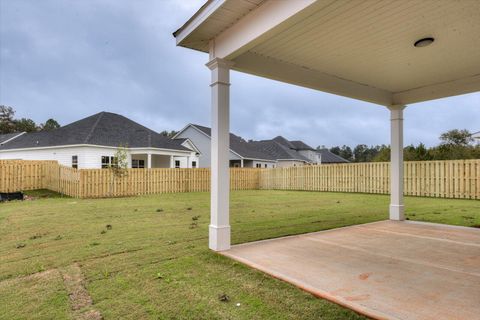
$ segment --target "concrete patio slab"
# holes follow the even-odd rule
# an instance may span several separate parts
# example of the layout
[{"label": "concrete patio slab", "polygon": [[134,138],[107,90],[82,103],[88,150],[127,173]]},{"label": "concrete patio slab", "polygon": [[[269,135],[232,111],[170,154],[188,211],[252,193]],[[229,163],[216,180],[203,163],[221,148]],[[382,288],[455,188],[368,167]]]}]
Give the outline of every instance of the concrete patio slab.
[{"label": "concrete patio slab", "polygon": [[325,298],[373,318],[382,319],[421,319],[430,320],[453,319],[480,319],[480,229],[416,222],[383,221],[301,235],[237,245],[223,254],[278,278],[300,287],[319,297]]}]

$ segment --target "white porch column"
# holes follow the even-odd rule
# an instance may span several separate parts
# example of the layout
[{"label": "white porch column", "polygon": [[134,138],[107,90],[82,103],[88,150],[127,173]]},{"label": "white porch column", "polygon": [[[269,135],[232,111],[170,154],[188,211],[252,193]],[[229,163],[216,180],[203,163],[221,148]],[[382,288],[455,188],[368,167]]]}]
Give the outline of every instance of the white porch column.
[{"label": "white porch column", "polygon": [[149,151],[149,153],[147,153],[147,168],[150,169],[151,169],[152,165],[152,155]]},{"label": "white porch column", "polygon": [[186,168],[191,168],[190,161],[190,156],[187,156],[186,159]]},{"label": "white porch column", "polygon": [[391,116],[391,159],[390,163],[391,167],[391,172],[390,176],[391,184],[391,198],[389,214],[390,220],[405,220],[404,209],[403,191],[404,189],[404,175],[403,152],[403,110],[406,106],[394,106],[389,107]]},{"label": "white porch column", "polygon": [[174,157],[175,156],[170,156],[170,168],[175,168]]},{"label": "white porch column", "polygon": [[241,159],[241,168],[245,167],[244,166],[244,161],[245,160]]},{"label": "white porch column", "polygon": [[221,59],[215,58],[206,65],[211,71],[211,103],[212,107],[211,111],[212,115],[211,136],[211,222],[209,228],[209,248],[216,251],[228,250],[230,246],[229,205],[229,85],[229,70],[231,66],[231,62]]}]

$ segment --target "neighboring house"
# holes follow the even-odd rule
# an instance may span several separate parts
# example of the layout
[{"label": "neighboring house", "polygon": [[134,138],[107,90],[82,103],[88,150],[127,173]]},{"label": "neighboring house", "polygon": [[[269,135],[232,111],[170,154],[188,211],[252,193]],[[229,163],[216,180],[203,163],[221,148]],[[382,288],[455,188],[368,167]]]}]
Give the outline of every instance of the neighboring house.
[{"label": "neighboring house", "polygon": [[475,142],[480,143],[480,131],[474,133],[470,136],[474,139]]},{"label": "neighboring house", "polygon": [[321,149],[316,151],[320,158],[319,164],[320,163],[326,164],[341,163],[349,163],[349,161],[340,156],[335,154],[331,152],[327,149]]},{"label": "neighboring house", "polygon": [[256,149],[263,153],[268,154],[275,159],[278,167],[302,166],[306,164],[312,163],[309,159],[302,155],[294,149],[292,149],[293,145],[290,144],[290,142],[282,137],[277,137],[271,140],[252,141],[248,142]]},{"label": "neighboring house", "polygon": [[[230,133],[230,167],[250,167],[273,168],[276,164],[276,159],[268,154],[266,154],[253,148],[249,143],[240,137]],[[210,167],[211,159],[211,129],[207,127],[195,124],[189,124],[174,136],[174,140],[181,139],[189,139],[198,149],[200,153],[200,167]]]},{"label": "neighboring house", "polygon": [[281,136],[278,136],[271,140],[256,141],[250,142],[259,146],[266,152],[273,154],[277,160],[278,167],[298,166],[308,164],[320,164],[343,163],[348,163],[349,161],[339,156],[332,153],[326,149],[316,150],[302,141],[297,140],[295,141],[290,141]]},{"label": "neighboring house", "polygon": [[101,112],[57,129],[49,131],[0,135],[0,160],[9,159],[34,160],[55,160],[63,165],[83,169],[108,167],[116,161],[114,157],[119,147],[125,147],[128,157],[128,167],[133,168],[194,168],[199,166],[199,151],[191,141],[187,139],[174,140],[162,135],[118,114],[106,112]]},{"label": "neighboring house", "polygon": [[[237,135],[230,133],[230,167],[257,167],[266,168],[281,167],[302,166],[308,164],[333,163],[342,163],[348,161],[326,150],[316,150],[301,141],[289,141],[283,137],[279,136],[271,140],[251,141],[247,141]],[[210,167],[211,129],[207,127],[194,124],[189,124],[177,133],[174,138],[189,138],[199,150],[201,154],[200,161],[202,167]]]}]

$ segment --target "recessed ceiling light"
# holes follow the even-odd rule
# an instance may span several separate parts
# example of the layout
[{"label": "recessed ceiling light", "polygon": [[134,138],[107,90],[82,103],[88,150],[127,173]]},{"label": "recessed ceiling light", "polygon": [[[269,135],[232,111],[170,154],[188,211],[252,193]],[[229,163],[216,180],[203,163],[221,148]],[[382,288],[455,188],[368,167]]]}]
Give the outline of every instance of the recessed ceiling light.
[{"label": "recessed ceiling light", "polygon": [[424,38],[417,40],[414,44],[415,47],[425,47],[433,43],[435,39],[432,37],[427,37],[425,38]]}]

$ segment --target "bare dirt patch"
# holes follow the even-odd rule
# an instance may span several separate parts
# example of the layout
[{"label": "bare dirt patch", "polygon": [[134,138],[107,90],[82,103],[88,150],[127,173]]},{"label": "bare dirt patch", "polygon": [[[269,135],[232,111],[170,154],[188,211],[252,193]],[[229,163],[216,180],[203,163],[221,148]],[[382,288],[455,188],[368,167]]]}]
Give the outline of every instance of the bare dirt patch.
[{"label": "bare dirt patch", "polygon": [[71,308],[74,312],[75,319],[84,320],[99,320],[103,319],[100,313],[92,308],[92,299],[85,287],[85,281],[79,265],[76,263],[61,270],[62,275],[65,287],[69,295]]}]

